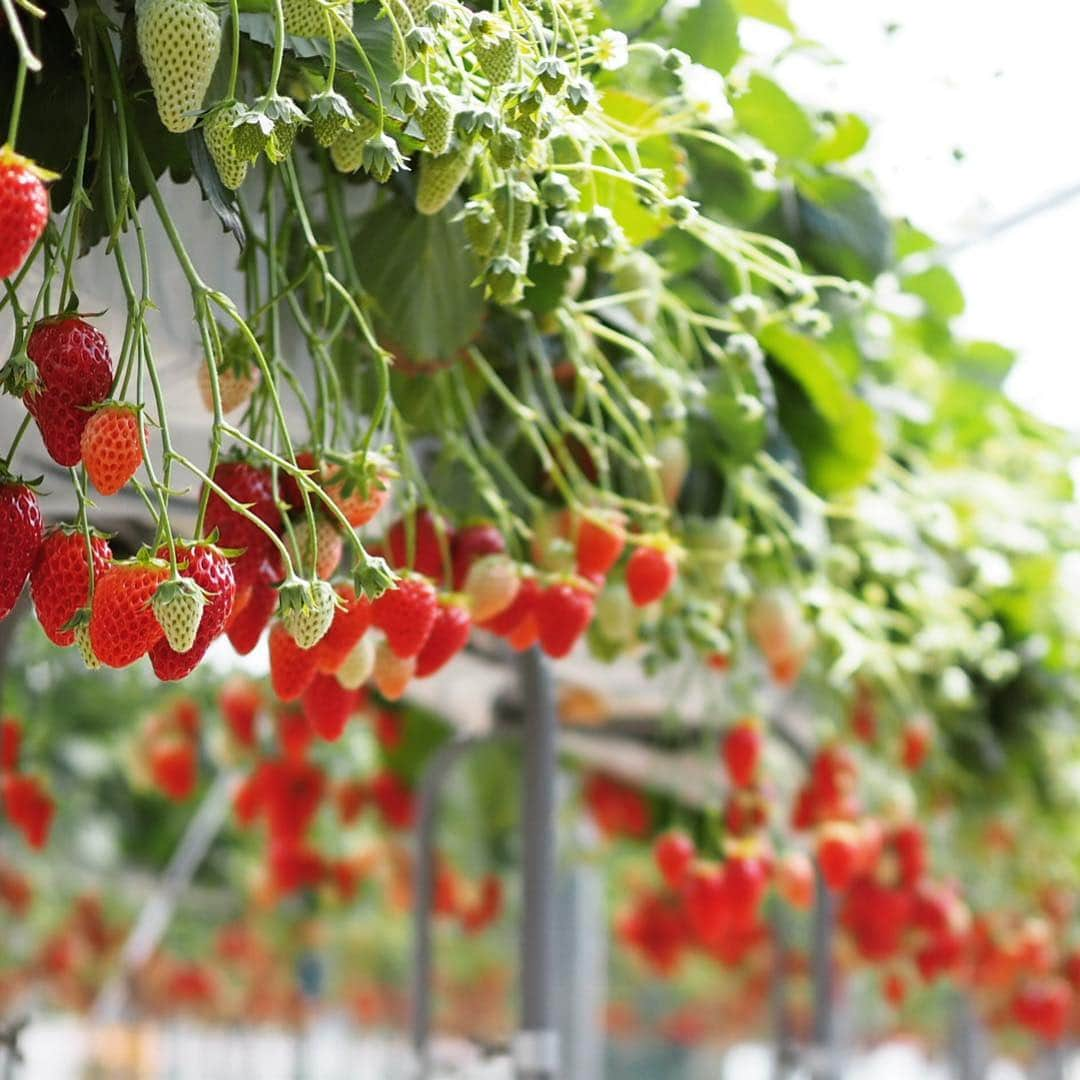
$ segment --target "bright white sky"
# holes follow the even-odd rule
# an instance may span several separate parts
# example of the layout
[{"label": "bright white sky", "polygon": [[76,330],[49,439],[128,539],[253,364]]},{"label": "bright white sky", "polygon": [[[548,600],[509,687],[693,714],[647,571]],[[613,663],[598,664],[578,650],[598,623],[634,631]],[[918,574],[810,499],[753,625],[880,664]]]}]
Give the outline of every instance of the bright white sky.
[{"label": "bright white sky", "polygon": [[[1080,185],[1080,137],[1075,110],[1080,98],[1080,71],[1074,54],[1080,37],[1080,5],[1070,0],[1028,0],[1023,6],[998,0],[790,0],[793,18],[805,36],[827,44],[838,63],[825,67],[792,58],[781,67],[781,81],[815,104],[857,111],[872,123],[874,134],[863,160],[880,181],[891,213],[903,214],[943,242],[964,244],[997,222],[1057,192]],[[1046,420],[1080,429],[1076,404],[1080,397],[1080,340],[1075,321],[1077,268],[1070,258],[1080,237],[1080,196],[993,239],[959,250],[948,262],[966,290],[968,305],[961,328],[970,336],[997,339],[1022,355],[1008,387],[1015,398]],[[746,41],[753,48],[759,36],[755,31]]]}]

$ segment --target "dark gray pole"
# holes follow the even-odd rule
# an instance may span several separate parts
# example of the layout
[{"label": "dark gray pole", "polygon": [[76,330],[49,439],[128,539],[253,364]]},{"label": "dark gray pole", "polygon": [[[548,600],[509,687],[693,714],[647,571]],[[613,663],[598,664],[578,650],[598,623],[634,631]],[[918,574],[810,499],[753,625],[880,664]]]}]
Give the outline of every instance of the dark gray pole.
[{"label": "dark gray pole", "polygon": [[773,1072],[774,1080],[785,1080],[797,1063],[792,1037],[791,1021],[788,1006],[788,968],[789,960],[787,944],[788,933],[787,914],[783,904],[774,897],[770,906],[769,921],[773,954],[772,959],[772,976],[770,988],[770,1006],[775,1054]]},{"label": "dark gray pole", "polygon": [[554,1080],[559,1071],[559,1052],[555,1013],[555,886],[556,858],[555,787],[556,771],[556,714],[553,682],[547,662],[536,646],[521,655],[519,662],[524,715],[522,820],[523,896],[523,919],[520,952],[521,1024],[513,1045],[517,1080]]},{"label": "dark gray pole", "polygon": [[441,747],[426,768],[419,783],[414,865],[415,890],[414,895],[413,961],[411,1007],[411,1035],[418,1080],[426,1080],[431,1071],[430,1040],[432,1022],[433,918],[435,859],[439,799],[444,783],[454,764],[465,751],[490,736],[459,735]]},{"label": "dark gray pole", "polygon": [[813,919],[813,948],[812,963],[813,985],[813,1045],[811,1049],[810,1069],[813,1080],[838,1080],[839,1074],[836,1058],[835,1019],[835,990],[833,945],[835,918],[835,899],[818,868],[816,875],[816,892]]}]

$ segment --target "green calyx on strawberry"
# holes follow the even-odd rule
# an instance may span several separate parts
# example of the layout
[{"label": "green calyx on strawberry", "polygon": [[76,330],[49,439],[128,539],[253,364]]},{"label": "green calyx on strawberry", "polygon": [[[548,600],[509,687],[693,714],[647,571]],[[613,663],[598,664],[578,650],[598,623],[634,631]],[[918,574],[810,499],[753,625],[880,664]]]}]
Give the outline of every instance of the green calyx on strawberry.
[{"label": "green calyx on strawberry", "polygon": [[222,182],[227,189],[234,191],[241,187],[246,177],[249,165],[249,158],[239,152],[234,134],[236,124],[247,111],[240,102],[231,101],[214,108],[204,119],[202,127],[204,140]]},{"label": "green calyx on strawberry", "polygon": [[363,555],[359,555],[352,569],[352,580],[357,592],[373,602],[396,585],[399,579],[384,558],[372,556],[365,551]]},{"label": "green calyx on strawberry", "polygon": [[402,156],[396,141],[383,132],[378,132],[365,142],[362,152],[361,165],[378,183],[385,183],[393,172],[403,170],[407,171],[410,167]]},{"label": "green calyx on strawberry", "polygon": [[333,620],[335,610],[342,602],[330,584],[324,581],[305,581],[293,575],[278,588],[279,603],[278,614],[282,624],[300,649],[309,650],[324,637]]},{"label": "green calyx on strawberry", "polygon": [[161,583],[157,588],[152,600],[152,606],[155,617],[161,627],[170,648],[180,653],[187,653],[194,644],[206,602],[205,592],[192,580],[178,575]]},{"label": "green calyx on strawberry", "polygon": [[352,127],[356,120],[356,116],[348,102],[342,95],[330,88],[312,96],[307,113],[315,140],[321,147],[329,147],[341,133]]},{"label": "green calyx on strawberry", "polygon": [[391,101],[409,117],[424,106],[426,98],[423,88],[417,80],[407,75],[402,75],[391,84]]}]

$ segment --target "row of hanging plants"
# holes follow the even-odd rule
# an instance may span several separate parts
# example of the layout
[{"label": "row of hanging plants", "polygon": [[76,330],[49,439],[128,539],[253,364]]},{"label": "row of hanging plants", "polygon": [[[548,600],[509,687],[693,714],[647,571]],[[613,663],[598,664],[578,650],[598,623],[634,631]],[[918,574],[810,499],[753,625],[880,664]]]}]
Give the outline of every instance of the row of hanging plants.
[{"label": "row of hanging plants", "polygon": [[[959,880],[964,910],[1031,916],[1047,891],[1076,892],[1077,796],[1068,765],[1077,744],[1070,445],[1001,394],[1012,353],[953,332],[964,298],[925,233],[885,214],[856,157],[871,133],[858,115],[802,105],[783,88],[785,56],[809,50],[779,2],[708,0],[689,10],[647,0],[508,3],[480,10],[455,2],[326,3],[321,0],[156,0],[107,7],[1,0],[0,117],[9,135],[0,165],[1,311],[12,338],[1,384],[26,409],[0,452],[0,616],[27,590],[38,624],[55,647],[77,650],[102,688],[124,678],[193,679],[214,642],[268,655],[271,694],[316,742],[346,739],[349,718],[372,692],[385,704],[446,667],[476,637],[565,657],[578,648],[664,672],[708,703],[691,721],[717,732],[744,715],[763,715],[762,741],[791,710],[814,716],[801,738],[819,758],[847,733],[853,711],[877,793],[870,812],[846,797],[799,820],[857,865],[838,891],[875,874],[902,816],[884,811],[913,787],[945,867],[931,880]],[[190,400],[168,400],[158,312],[191,311],[190,380],[206,404],[204,453],[182,453],[168,423]],[[178,795],[190,787],[197,739],[174,718],[146,731],[137,754],[155,782]],[[8,822],[42,844],[53,807],[47,779],[10,765],[3,786]],[[126,308],[123,334],[109,341],[79,299],[89,252],[116,277]],[[299,830],[268,849],[270,871],[309,891],[336,871]],[[44,483],[70,491],[68,520],[44,522],[32,477],[19,469],[37,443],[56,467]],[[111,522],[110,500],[134,493],[146,512],[138,551],[93,528]],[[242,287],[228,294],[198,262],[205,240],[235,246]],[[784,45],[769,64],[743,50],[745,20],[766,23]],[[291,758],[281,747],[244,782],[256,814],[275,815],[259,784]],[[1001,873],[986,873],[979,838],[999,827],[1015,839]],[[200,193],[206,233],[196,242],[174,223],[175,202]],[[1069,917],[1054,923],[1046,978],[1066,961],[1073,929]],[[703,849],[713,873],[733,864],[725,832],[710,830]],[[740,812],[757,821],[774,800],[764,785]],[[777,859],[787,845],[786,809],[771,815]],[[154,276],[171,261],[186,295]],[[39,735],[45,748],[63,741],[64,725]]]}]

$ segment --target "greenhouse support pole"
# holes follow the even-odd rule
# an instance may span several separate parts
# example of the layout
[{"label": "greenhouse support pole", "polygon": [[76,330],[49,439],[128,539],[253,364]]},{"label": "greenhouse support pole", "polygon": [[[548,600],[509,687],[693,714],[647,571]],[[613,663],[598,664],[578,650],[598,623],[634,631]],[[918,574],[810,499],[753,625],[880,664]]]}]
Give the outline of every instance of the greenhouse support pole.
[{"label": "greenhouse support pole", "polygon": [[980,1026],[970,997],[962,991],[956,994],[953,1006],[950,1040],[953,1063],[957,1080],[982,1080],[986,1073],[988,1065]]},{"label": "greenhouse support pole", "polygon": [[465,734],[456,736],[439,748],[424,771],[418,787],[418,799],[414,873],[415,877],[411,1009],[411,1038],[415,1059],[415,1075],[418,1080],[425,1080],[431,1073],[430,1044],[433,1009],[433,917],[435,882],[435,861],[439,800],[447,778],[456,762],[471,748],[492,738],[497,732],[482,735]]},{"label": "greenhouse support pole", "polygon": [[813,918],[813,947],[812,964],[813,986],[813,1044],[811,1048],[810,1073],[813,1080],[838,1080],[839,1074],[836,1057],[834,959],[835,899],[818,867],[815,875],[816,891]]},{"label": "greenhouse support pole", "polygon": [[520,655],[519,668],[524,717],[523,748],[523,785],[521,829],[523,866],[523,915],[520,949],[521,1010],[520,1028],[514,1039],[514,1061],[517,1080],[555,1080],[559,1067],[559,1051],[555,1004],[556,933],[555,928],[556,824],[555,818],[556,746],[556,714],[554,686],[548,663],[536,646]]},{"label": "greenhouse support pole", "polygon": [[788,932],[786,912],[782,904],[774,901],[771,905],[769,920],[772,946],[772,976],[770,990],[770,1006],[773,1042],[775,1054],[773,1068],[773,1080],[783,1080],[790,1074],[797,1062],[793,1051],[791,1021],[788,1004],[788,969],[789,961],[787,943]]}]

